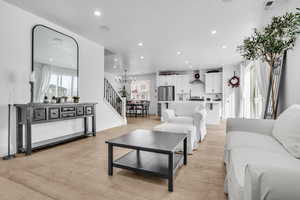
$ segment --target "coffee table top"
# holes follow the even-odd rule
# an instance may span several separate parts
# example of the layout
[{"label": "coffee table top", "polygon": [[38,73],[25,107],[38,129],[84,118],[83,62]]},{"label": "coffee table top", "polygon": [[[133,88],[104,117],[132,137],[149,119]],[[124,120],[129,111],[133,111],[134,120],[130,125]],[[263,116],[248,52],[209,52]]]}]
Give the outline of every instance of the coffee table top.
[{"label": "coffee table top", "polygon": [[157,152],[174,152],[177,145],[184,140],[187,136],[186,134],[182,134],[163,132],[146,130],[140,129],[138,129],[134,131],[116,138],[106,141],[106,143],[121,147],[130,148],[143,150]]}]

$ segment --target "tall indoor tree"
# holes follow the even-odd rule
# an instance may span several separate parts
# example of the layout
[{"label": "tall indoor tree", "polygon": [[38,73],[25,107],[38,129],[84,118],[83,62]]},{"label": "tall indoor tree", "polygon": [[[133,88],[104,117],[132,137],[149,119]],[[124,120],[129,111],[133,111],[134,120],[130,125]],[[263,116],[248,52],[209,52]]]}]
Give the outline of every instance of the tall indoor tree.
[{"label": "tall indoor tree", "polygon": [[271,117],[276,119],[277,101],[275,96],[274,79],[272,74],[274,67],[275,69],[276,60],[280,59],[286,51],[293,49],[295,45],[297,37],[300,32],[300,10],[298,7],[295,13],[290,12],[283,15],[284,16],[273,17],[271,23],[265,26],[262,30],[254,29],[254,34],[248,37],[244,40],[242,45],[238,46],[238,49],[244,59],[249,60],[256,60],[261,59],[265,62],[267,62],[270,69],[270,76],[269,78],[271,86],[271,94],[272,108],[274,112],[274,116]]}]

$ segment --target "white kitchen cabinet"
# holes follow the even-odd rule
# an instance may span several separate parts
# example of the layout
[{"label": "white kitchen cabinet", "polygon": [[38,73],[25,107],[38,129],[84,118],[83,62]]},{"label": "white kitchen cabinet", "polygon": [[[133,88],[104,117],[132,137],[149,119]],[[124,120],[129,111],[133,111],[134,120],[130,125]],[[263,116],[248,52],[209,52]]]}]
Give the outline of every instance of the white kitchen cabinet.
[{"label": "white kitchen cabinet", "polygon": [[215,94],[222,93],[222,72],[218,72],[214,73],[206,73],[205,76],[205,92],[209,94]]},{"label": "white kitchen cabinet", "polygon": [[168,85],[172,86],[176,86],[177,79],[177,75],[171,75],[166,77],[168,77]]},{"label": "white kitchen cabinet", "polygon": [[158,86],[167,86],[168,85],[167,76],[158,76]]}]

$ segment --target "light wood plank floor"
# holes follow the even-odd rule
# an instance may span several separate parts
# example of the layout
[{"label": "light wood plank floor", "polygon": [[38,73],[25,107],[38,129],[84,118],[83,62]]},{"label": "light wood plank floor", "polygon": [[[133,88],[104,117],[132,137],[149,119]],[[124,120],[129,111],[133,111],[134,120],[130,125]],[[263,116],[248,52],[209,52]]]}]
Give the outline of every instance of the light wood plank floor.
[{"label": "light wood plank floor", "polygon": [[[140,175],[129,171],[118,169],[114,169],[114,176],[110,178],[107,174],[107,147],[105,144],[105,140],[116,137],[138,128],[150,129],[157,124],[159,124],[159,120],[151,119],[140,118],[136,119],[129,119],[129,125],[116,128],[97,133],[97,137],[92,137],[37,152],[28,157],[21,155],[16,159],[9,161],[0,161],[0,200],[7,200],[77,200],[147,200],[222,200],[227,198],[223,192],[223,185],[225,173],[223,163],[224,125],[216,126],[209,126],[207,138],[194,153],[188,157],[188,165],[179,170],[174,182],[174,192],[170,194],[167,190],[167,180],[154,177],[149,177]],[[114,157],[118,157],[127,151],[123,149],[116,149]]]}]

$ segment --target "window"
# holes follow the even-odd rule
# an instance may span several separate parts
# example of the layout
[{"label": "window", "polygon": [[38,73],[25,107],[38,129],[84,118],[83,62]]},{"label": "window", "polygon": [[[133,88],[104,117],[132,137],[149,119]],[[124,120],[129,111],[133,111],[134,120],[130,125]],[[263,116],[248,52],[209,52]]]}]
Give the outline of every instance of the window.
[{"label": "window", "polygon": [[243,90],[243,104],[242,102],[243,108],[242,107],[243,112],[242,117],[249,118],[257,118],[255,119],[261,118],[263,109],[263,98],[261,93],[261,89],[259,86],[257,78],[258,74],[258,64],[253,62],[246,67],[244,73],[244,82],[245,84]]},{"label": "window", "polygon": [[131,99],[134,100],[150,100],[150,80],[139,80],[137,81],[133,81],[131,84]]},{"label": "window", "polygon": [[77,94],[77,76],[65,75],[51,74],[49,86],[49,90],[47,91],[46,96],[50,97],[54,96],[58,97],[57,96],[61,97],[62,96],[76,96]]}]

